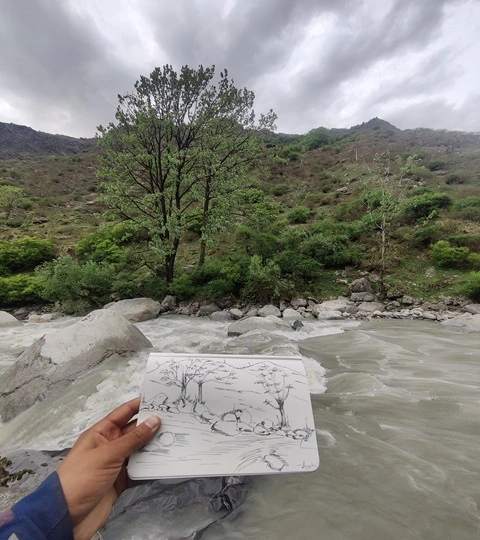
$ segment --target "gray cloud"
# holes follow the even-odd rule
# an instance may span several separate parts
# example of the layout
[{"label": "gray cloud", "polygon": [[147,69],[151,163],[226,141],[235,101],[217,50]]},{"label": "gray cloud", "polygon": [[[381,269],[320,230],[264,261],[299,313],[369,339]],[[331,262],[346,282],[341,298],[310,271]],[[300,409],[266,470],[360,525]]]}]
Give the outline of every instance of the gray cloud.
[{"label": "gray cloud", "polygon": [[[470,59],[480,53],[479,38],[468,18],[469,11],[479,6],[476,0],[240,0],[183,0],[176,2],[145,0],[141,2],[83,0],[80,4],[62,0],[3,0],[0,24],[0,121],[4,110],[15,121],[41,130],[88,136],[94,135],[96,125],[113,119],[118,93],[129,91],[140,74],[148,74],[155,66],[170,62],[176,69],[185,63],[194,66],[215,64],[218,69],[227,68],[237,84],[255,90],[259,111],[273,107],[279,116],[278,126],[282,131],[303,132],[319,125],[343,126],[361,122],[373,116],[382,116],[402,127],[428,126],[480,130],[480,119],[474,114],[465,113],[467,107],[478,105],[480,79]],[[470,89],[459,85],[466,76]]]}]

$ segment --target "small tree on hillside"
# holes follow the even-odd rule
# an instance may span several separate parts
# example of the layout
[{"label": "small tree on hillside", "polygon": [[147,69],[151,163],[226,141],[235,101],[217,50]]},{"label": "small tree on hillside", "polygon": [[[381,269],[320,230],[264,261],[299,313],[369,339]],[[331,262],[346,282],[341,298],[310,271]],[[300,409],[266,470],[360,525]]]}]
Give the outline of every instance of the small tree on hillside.
[{"label": "small tree on hillside", "polygon": [[100,146],[104,150],[98,177],[108,181],[104,185],[106,202],[116,215],[133,222],[140,229],[147,231],[150,239],[149,250],[153,257],[152,269],[159,274],[162,265],[167,283],[172,282],[177,253],[183,235],[189,224],[201,217],[201,239],[200,266],[204,262],[206,245],[228,225],[237,193],[252,180],[252,171],[262,156],[264,146],[256,135],[262,129],[274,129],[275,114],[271,111],[257,119],[253,108],[254,100],[253,92],[235,87],[226,70],[220,73],[218,83],[214,84],[215,69],[200,66],[196,71],[184,65],[178,74],[167,64],[136,82],[134,91],[120,97],[115,122],[105,128],[100,126]]},{"label": "small tree on hillside", "polygon": [[16,207],[27,200],[25,189],[9,185],[0,185],[0,209],[4,212],[4,217],[7,221],[9,219],[12,212]]},{"label": "small tree on hillside", "polygon": [[363,198],[367,211],[367,217],[370,222],[375,241],[378,246],[379,298],[384,298],[386,292],[385,277],[387,265],[391,250],[391,237],[395,221],[402,211],[402,203],[406,195],[406,182],[401,170],[395,174],[392,170],[391,154],[387,151],[375,156],[374,161],[375,178],[368,186],[368,190]]}]

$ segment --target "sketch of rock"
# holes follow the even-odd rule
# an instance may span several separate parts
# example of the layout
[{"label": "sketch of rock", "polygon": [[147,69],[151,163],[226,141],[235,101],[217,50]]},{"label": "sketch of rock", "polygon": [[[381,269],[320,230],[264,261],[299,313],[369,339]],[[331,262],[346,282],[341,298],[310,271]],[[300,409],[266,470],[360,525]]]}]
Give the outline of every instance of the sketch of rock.
[{"label": "sketch of rock", "polygon": [[244,412],[242,409],[234,409],[232,410],[227,412],[221,415],[221,420],[225,422],[239,422],[241,419],[241,417]]},{"label": "sketch of rock", "polygon": [[312,432],[312,430],[308,429],[297,429],[293,430],[292,435],[295,440],[300,440],[298,439],[304,440],[308,440]]},{"label": "sketch of rock", "polygon": [[254,433],[258,435],[266,436],[271,434],[271,431],[264,426],[264,422],[260,422],[262,423],[257,424],[254,429]]},{"label": "sketch of rock", "polygon": [[264,461],[271,470],[281,471],[284,467],[288,465],[284,459],[280,456],[274,452],[271,452],[270,454],[263,457],[262,461]]},{"label": "sketch of rock", "polygon": [[211,430],[213,432],[220,433],[224,435],[230,436],[234,436],[238,434],[237,423],[234,421],[225,421],[219,420],[212,425]]},{"label": "sketch of rock", "polygon": [[170,446],[174,444],[176,439],[174,433],[170,432],[162,432],[157,438],[158,441],[161,446]]},{"label": "sketch of rock", "polygon": [[247,410],[243,410],[240,415],[239,420],[241,423],[250,425],[249,424],[252,422],[252,417],[249,411]]},{"label": "sketch of rock", "polygon": [[241,432],[243,432],[250,433],[254,431],[254,428],[249,424],[241,422],[240,421],[237,425],[237,430]]}]

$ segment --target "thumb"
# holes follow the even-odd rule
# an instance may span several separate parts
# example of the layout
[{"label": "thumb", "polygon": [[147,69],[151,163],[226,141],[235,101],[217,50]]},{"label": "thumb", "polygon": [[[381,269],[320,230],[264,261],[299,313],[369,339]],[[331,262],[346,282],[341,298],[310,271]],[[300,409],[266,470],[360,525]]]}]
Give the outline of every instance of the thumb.
[{"label": "thumb", "polygon": [[149,416],[144,422],[140,424],[133,430],[119,438],[109,443],[112,451],[125,459],[150,441],[158,431],[162,422],[158,416]]}]

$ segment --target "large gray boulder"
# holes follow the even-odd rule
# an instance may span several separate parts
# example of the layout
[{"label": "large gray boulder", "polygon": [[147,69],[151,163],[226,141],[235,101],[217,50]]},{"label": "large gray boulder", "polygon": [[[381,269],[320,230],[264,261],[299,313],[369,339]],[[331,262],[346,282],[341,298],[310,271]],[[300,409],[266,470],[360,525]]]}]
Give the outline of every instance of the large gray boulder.
[{"label": "large gray boulder", "polygon": [[275,316],[267,316],[265,317],[249,317],[233,322],[228,328],[228,336],[230,337],[242,335],[252,330],[258,330],[273,331],[279,329],[285,330],[286,329],[292,330],[291,326],[285,321]]},{"label": "large gray boulder", "polygon": [[318,312],[317,317],[320,320],[339,320],[343,319],[343,316],[341,312],[337,310],[326,310]]},{"label": "large gray boulder", "polygon": [[353,306],[354,303],[345,298],[341,297],[335,300],[325,301],[319,304],[314,305],[312,308],[312,314],[317,317],[320,312],[331,311],[335,311],[346,312],[347,308]]},{"label": "large gray boulder", "polygon": [[480,314],[463,314],[441,322],[442,326],[450,330],[463,333],[480,332]]},{"label": "large gray boulder", "polygon": [[464,309],[469,313],[472,314],[480,314],[480,304],[467,304]]},{"label": "large gray boulder", "polygon": [[210,317],[212,321],[220,322],[229,321],[233,320],[231,313],[225,310],[221,310],[223,311],[217,311],[212,313]]},{"label": "large gray boulder", "polygon": [[18,320],[12,315],[7,312],[3,311],[0,311],[0,327],[13,326],[17,326],[21,324],[23,324]]},{"label": "large gray boulder", "polygon": [[377,311],[381,312],[384,311],[385,307],[383,303],[377,302],[364,302],[358,305],[358,312],[360,313],[373,314],[373,312]]},{"label": "large gray boulder", "polygon": [[112,311],[124,317],[131,322],[140,322],[156,318],[160,314],[161,305],[159,302],[149,298],[135,298],[133,299],[128,299],[108,304],[104,308]]},{"label": "large gray boulder", "polygon": [[350,291],[353,293],[358,293],[363,292],[372,293],[372,289],[370,281],[367,278],[364,277],[357,279],[351,283],[350,287]]},{"label": "large gray boulder", "polygon": [[149,340],[132,324],[123,317],[110,310],[97,310],[70,326],[45,335],[24,351],[15,362],[2,376],[0,383],[0,415],[3,422],[8,421],[32,405],[39,399],[44,399],[73,382],[83,373],[114,355],[126,355],[152,346]]},{"label": "large gray boulder", "polygon": [[273,316],[277,317],[281,317],[281,312],[279,308],[271,304],[264,306],[258,310],[258,315],[261,317]]},{"label": "large gray boulder", "polygon": [[296,310],[291,308],[287,308],[283,311],[282,316],[282,318],[289,321],[300,320],[303,318],[301,314]]}]

